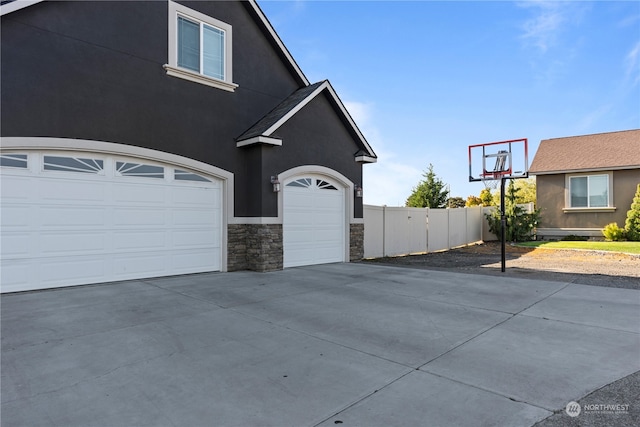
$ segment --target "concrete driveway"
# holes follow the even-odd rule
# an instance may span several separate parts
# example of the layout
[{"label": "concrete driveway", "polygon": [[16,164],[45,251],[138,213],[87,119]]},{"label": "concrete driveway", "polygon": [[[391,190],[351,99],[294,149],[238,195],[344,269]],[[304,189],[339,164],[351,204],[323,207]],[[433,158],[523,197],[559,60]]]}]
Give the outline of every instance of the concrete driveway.
[{"label": "concrete driveway", "polygon": [[640,369],[640,291],[530,280],[409,269],[361,264],[335,264],[290,269],[269,273],[215,273],[133,281],[2,296],[2,426],[350,426],[529,426],[590,392]]}]

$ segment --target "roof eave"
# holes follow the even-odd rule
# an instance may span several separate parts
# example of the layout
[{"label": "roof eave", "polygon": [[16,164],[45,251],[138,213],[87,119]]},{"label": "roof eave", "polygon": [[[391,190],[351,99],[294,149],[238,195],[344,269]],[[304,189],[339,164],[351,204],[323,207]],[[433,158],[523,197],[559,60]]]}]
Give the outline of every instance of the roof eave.
[{"label": "roof eave", "polygon": [[355,161],[359,163],[376,163],[378,158],[369,156],[361,155],[363,156],[357,156],[355,157]]},{"label": "roof eave", "polygon": [[529,173],[531,175],[548,175],[567,174],[576,173],[599,172],[606,171],[627,170],[640,169],[640,165],[629,165],[625,166],[613,166],[593,168],[570,169],[562,170],[540,171],[534,171],[530,170]]},{"label": "roof eave", "polygon": [[238,140],[236,144],[237,148],[241,147],[260,144],[276,146],[282,146],[282,139],[260,135],[242,140]]}]

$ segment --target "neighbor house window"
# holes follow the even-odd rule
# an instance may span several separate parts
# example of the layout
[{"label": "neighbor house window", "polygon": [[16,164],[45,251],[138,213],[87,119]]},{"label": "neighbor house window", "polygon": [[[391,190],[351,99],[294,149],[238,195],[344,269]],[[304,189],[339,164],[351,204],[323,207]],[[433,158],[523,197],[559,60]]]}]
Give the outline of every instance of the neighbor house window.
[{"label": "neighbor house window", "polygon": [[594,175],[574,176],[569,178],[570,208],[588,208],[609,207],[609,174],[603,174],[601,175]]},{"label": "neighbor house window", "polygon": [[228,24],[176,3],[169,1],[169,63],[165,65],[167,74],[230,91],[234,90],[237,86],[232,81],[232,27]]}]

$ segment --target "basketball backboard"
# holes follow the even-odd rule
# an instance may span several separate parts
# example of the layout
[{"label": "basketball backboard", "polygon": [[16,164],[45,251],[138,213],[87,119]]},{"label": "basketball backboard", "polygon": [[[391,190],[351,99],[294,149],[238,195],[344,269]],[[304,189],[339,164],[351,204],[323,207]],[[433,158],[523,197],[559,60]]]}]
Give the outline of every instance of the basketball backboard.
[{"label": "basketball backboard", "polygon": [[469,182],[500,180],[502,178],[524,178],[528,177],[528,143],[527,139],[512,140],[486,143],[482,144],[470,145],[468,149],[469,157]]}]

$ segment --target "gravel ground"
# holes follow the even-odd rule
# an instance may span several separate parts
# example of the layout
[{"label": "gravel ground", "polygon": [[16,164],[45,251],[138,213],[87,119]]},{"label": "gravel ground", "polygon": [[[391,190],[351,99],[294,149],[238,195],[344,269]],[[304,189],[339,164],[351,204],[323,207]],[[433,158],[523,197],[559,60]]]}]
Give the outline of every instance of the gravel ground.
[{"label": "gravel ground", "polygon": [[536,248],[528,248],[506,245],[506,271],[501,273],[501,249],[499,241],[481,244],[463,247],[447,251],[416,255],[379,258],[371,261],[380,263],[407,266],[415,268],[452,271],[477,274],[499,275],[503,276],[567,282],[598,286],[640,289],[640,255],[625,254],[600,251],[570,250],[563,250]]},{"label": "gravel ground", "polygon": [[[640,289],[640,255],[635,255],[595,251],[543,249],[524,248],[508,245],[506,249],[506,271],[501,273],[501,248],[499,242],[491,242],[483,244],[469,246],[442,252],[398,257],[387,257],[366,261],[415,268],[477,274],[498,275],[508,277],[567,282],[595,286],[635,289]],[[563,409],[536,424],[535,427],[591,427],[610,426],[623,427],[640,426],[640,371],[637,372],[599,389],[577,401],[581,406],[582,412],[576,417],[570,417]],[[592,405],[628,405],[628,409],[622,406],[616,414]]]}]

